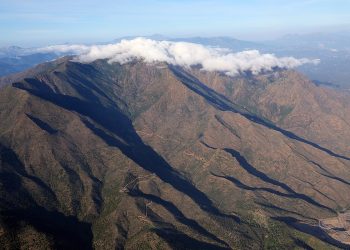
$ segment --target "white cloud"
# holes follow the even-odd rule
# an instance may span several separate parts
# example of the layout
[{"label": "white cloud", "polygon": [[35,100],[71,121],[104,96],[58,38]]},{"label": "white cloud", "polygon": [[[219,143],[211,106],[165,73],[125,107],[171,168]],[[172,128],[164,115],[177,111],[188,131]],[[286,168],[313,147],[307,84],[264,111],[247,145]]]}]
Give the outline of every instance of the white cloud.
[{"label": "white cloud", "polygon": [[306,63],[318,64],[319,60],[312,60],[304,58],[298,59],[291,57],[285,57],[279,58],[272,54],[262,54],[256,50],[252,50],[233,53],[226,49],[208,47],[198,44],[183,42],[157,41],[143,38],[137,38],[132,40],[124,40],[115,44],[87,46],[83,45],[59,45],[46,47],[39,49],[43,52],[75,53],[77,56],[76,60],[84,63],[88,63],[100,59],[107,59],[109,63],[117,62],[123,64],[136,59],[145,61],[147,63],[163,62],[184,67],[190,67],[196,65],[201,66],[203,70],[212,71],[220,71],[232,76],[245,71],[251,71],[254,75],[264,71],[269,71],[276,67],[283,68],[294,68]]},{"label": "white cloud", "polygon": [[90,50],[90,46],[82,45],[51,45],[53,46],[49,46],[38,48],[32,49],[32,53],[36,52],[39,53],[49,53],[51,52],[59,54],[79,54],[88,53]]}]

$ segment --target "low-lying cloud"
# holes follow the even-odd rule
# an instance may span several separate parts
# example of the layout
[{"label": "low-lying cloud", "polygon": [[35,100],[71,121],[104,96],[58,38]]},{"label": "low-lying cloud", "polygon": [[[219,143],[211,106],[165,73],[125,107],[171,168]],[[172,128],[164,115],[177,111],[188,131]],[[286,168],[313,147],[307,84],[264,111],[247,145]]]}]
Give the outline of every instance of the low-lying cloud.
[{"label": "low-lying cloud", "polygon": [[83,45],[52,45],[50,46],[49,46],[38,48],[32,50],[32,53],[36,52],[37,53],[55,53],[59,55],[64,54],[62,55],[68,54],[72,54],[79,55],[84,53],[88,53],[90,50],[91,46]]},{"label": "low-lying cloud", "polygon": [[207,71],[219,71],[231,76],[244,72],[249,71],[255,74],[265,71],[270,71],[277,67],[290,69],[309,63],[316,64],[320,61],[318,59],[312,60],[305,58],[297,59],[293,57],[277,57],[273,54],[262,54],[256,50],[251,50],[235,53],[229,50],[220,48],[209,47],[198,44],[185,42],[157,41],[144,38],[137,38],[132,40],[124,40],[115,44],[87,46],[83,45],[60,45],[41,48],[42,52],[48,52],[73,53],[77,55],[76,60],[83,63],[88,63],[100,59],[107,59],[109,63],[117,62],[123,64],[135,60],[142,60],[147,63],[165,62],[169,64],[185,67],[198,66]]}]

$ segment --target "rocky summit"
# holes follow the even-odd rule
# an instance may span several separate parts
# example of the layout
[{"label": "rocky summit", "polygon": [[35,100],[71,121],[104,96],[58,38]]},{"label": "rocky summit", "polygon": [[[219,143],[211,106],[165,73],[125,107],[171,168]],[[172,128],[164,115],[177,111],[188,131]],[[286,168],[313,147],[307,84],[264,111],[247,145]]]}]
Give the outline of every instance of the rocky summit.
[{"label": "rocky summit", "polygon": [[350,93],[317,86],[304,76],[292,70],[277,69],[255,75],[246,71],[234,77],[218,72],[208,72],[195,67],[185,68],[165,63],[147,63],[137,60],[123,64],[99,60],[89,63],[76,62],[69,57],[64,57],[1,80],[0,99],[0,248],[5,249],[333,249],[350,247],[350,222],[347,216],[350,206]]}]

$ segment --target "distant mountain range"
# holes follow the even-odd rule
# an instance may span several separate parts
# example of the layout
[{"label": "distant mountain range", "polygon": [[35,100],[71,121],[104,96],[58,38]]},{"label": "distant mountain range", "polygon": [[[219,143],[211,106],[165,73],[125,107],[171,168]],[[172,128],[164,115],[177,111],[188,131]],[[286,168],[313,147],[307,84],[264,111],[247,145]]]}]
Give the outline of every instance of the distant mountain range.
[{"label": "distant mountain range", "polygon": [[71,61],[72,57],[63,57],[7,78],[0,92],[0,244],[4,249],[16,249],[19,245],[32,249],[294,249],[332,249],[348,247],[347,225],[333,219],[350,208],[350,96],[344,92],[318,86],[297,72],[281,69],[256,75],[242,74],[233,77],[217,72],[206,72],[195,67],[185,68],[164,63],[148,64],[137,60],[125,64],[109,63],[104,59],[85,64]]}]

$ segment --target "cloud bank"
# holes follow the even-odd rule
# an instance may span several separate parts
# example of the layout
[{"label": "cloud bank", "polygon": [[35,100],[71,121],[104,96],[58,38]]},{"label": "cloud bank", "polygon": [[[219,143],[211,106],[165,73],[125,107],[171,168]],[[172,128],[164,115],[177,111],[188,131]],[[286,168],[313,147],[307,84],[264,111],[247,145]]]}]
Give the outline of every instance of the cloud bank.
[{"label": "cloud bank", "polygon": [[235,53],[227,49],[208,47],[198,44],[183,42],[157,41],[144,38],[138,38],[131,40],[124,40],[115,44],[89,46],[81,45],[58,45],[41,48],[41,52],[48,52],[71,53],[78,55],[75,60],[84,63],[88,63],[100,59],[107,59],[109,63],[117,62],[123,64],[135,60],[142,60],[147,63],[165,62],[169,64],[185,67],[198,66],[207,71],[219,71],[231,76],[244,72],[249,71],[255,74],[265,71],[269,71],[277,67],[290,69],[309,63],[317,64],[319,60],[312,60],[305,58],[297,59],[293,57],[283,57],[279,58],[272,54],[262,54],[256,50],[251,50]]}]

